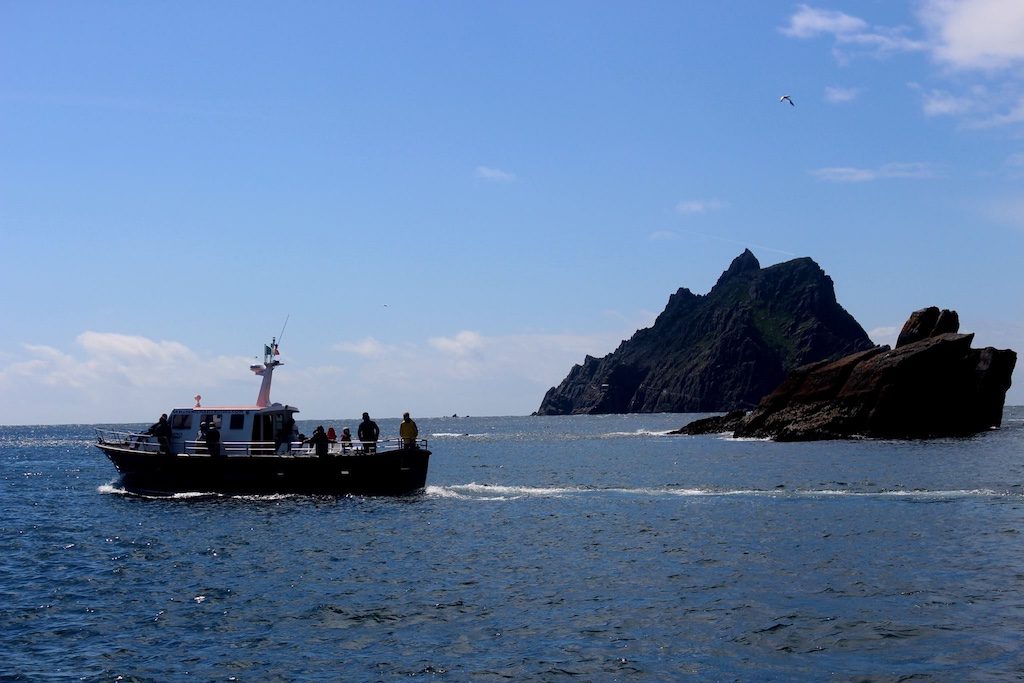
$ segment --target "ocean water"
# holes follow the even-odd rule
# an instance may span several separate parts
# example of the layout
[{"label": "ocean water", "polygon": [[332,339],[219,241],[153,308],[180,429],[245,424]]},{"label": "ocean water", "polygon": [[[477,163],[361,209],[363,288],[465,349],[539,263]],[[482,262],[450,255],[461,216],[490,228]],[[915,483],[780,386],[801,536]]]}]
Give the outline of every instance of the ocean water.
[{"label": "ocean water", "polygon": [[[849,441],[794,444],[664,435],[696,415],[662,415],[419,419],[433,453],[426,491],[406,498],[227,497],[198,493],[161,499],[130,496],[116,488],[114,468],[94,446],[90,426],[0,427],[0,679],[35,681],[353,681],[984,680],[1024,679],[1024,408],[1008,408],[1002,429],[966,439],[919,442]],[[397,420],[381,420],[384,433],[397,434]]]}]

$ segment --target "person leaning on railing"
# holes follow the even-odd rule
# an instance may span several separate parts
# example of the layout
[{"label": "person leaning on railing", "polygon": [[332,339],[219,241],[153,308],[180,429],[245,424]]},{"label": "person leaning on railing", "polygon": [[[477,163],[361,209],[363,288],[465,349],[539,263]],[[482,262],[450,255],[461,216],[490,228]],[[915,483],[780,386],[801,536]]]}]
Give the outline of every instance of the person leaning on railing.
[{"label": "person leaning on railing", "polygon": [[325,458],[329,457],[329,439],[322,426],[317,426],[312,435],[304,442],[310,444],[314,449],[316,455],[320,458]]},{"label": "person leaning on railing", "polygon": [[172,431],[166,414],[162,414],[158,422],[149,427],[146,433],[156,437],[158,441],[159,447],[158,451],[165,454],[170,452],[169,443]]}]

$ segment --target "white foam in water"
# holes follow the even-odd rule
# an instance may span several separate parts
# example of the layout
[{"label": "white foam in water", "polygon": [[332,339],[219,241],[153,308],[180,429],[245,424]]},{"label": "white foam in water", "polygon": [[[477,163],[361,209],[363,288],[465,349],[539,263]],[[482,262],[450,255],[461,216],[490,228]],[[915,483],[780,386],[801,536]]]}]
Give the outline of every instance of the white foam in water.
[{"label": "white foam in water", "polygon": [[601,436],[608,438],[642,436],[665,436],[670,435],[671,430],[664,430],[660,431],[644,429],[640,429],[630,432],[613,432],[604,434]]},{"label": "white foam in water", "polygon": [[451,488],[461,491],[491,498],[500,497],[512,497],[517,498],[531,496],[550,497],[576,493],[583,489],[575,488],[550,487],[508,486],[471,483],[469,484],[452,486]]},{"label": "white foam in water", "polygon": [[614,494],[657,497],[665,496],[684,497],[720,497],[743,496],[774,498],[882,497],[899,497],[929,499],[1020,496],[1024,494],[994,491],[990,489],[952,490],[937,491],[919,490],[856,491],[837,489],[720,489],[663,487],[643,488],[536,487],[480,484],[474,483],[445,486],[428,486],[425,491],[428,495],[450,499],[498,501],[505,500],[515,500],[528,497],[558,497],[576,495]]},{"label": "white foam in water", "polygon": [[432,486],[426,486],[425,491],[426,495],[434,497],[458,500],[487,501],[502,501],[515,499],[513,497],[498,495],[471,495],[459,492],[456,487]]},{"label": "white foam in water", "polygon": [[150,499],[167,500],[201,498],[219,497],[223,495],[212,492],[180,492],[168,494],[151,494],[129,491],[114,485],[112,482],[98,487],[97,491],[102,494],[107,494],[120,495],[138,498]]},{"label": "white foam in water", "polygon": [[478,438],[487,436],[487,434],[479,433],[465,433],[443,432],[430,434],[431,438],[459,438],[463,437]]}]

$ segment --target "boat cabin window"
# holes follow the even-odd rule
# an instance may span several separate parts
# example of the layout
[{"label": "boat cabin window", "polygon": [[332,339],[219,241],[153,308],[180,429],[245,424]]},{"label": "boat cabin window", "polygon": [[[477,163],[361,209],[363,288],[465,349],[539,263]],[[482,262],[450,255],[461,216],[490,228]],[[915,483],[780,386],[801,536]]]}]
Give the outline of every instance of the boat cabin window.
[{"label": "boat cabin window", "polygon": [[204,416],[203,420],[210,419],[218,429],[222,429],[222,414],[208,414]]},{"label": "boat cabin window", "polygon": [[239,430],[243,428],[244,424],[244,414],[231,414],[230,417],[229,430]]},{"label": "boat cabin window", "polygon": [[177,414],[172,414],[171,419],[171,425],[172,429],[181,430],[187,430],[192,428],[192,413],[179,413]]}]

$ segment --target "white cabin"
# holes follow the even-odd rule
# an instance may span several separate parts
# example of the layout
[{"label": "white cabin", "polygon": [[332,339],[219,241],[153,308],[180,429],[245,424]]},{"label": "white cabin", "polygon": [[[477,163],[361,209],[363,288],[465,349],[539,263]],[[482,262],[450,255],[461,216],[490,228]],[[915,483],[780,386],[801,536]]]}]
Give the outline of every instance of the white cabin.
[{"label": "white cabin", "polygon": [[[173,409],[168,418],[173,433],[169,444],[171,454],[195,453],[203,448],[202,444],[197,442],[200,437],[200,424],[209,417],[220,431],[221,441],[228,455],[241,454],[268,454],[274,452],[273,445],[281,432],[287,417],[294,419],[294,414],[300,412],[296,407],[275,403],[266,407],[250,406],[218,406],[182,408]],[[288,442],[292,442],[292,433],[284,436]]]}]

